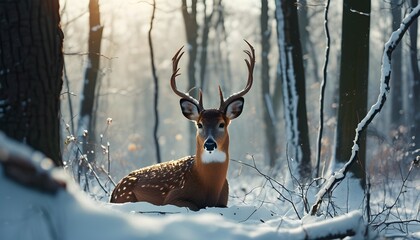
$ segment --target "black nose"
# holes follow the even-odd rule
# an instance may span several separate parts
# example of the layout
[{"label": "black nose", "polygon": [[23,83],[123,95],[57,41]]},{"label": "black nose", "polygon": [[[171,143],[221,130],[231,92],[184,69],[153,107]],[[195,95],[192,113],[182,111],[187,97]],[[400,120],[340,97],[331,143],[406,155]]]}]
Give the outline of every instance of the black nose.
[{"label": "black nose", "polygon": [[212,151],[217,148],[217,146],[216,142],[212,139],[208,139],[204,144],[204,149],[208,151]]}]

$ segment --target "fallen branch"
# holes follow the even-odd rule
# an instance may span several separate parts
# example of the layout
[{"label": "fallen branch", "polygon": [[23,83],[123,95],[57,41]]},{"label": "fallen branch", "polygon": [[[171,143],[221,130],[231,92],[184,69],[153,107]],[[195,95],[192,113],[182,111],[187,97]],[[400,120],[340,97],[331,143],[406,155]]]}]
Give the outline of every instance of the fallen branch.
[{"label": "fallen branch", "polygon": [[[282,239],[342,239],[348,237],[354,237],[354,239],[363,239],[366,234],[366,225],[363,219],[362,213],[359,211],[355,211],[344,215],[339,216],[334,218],[321,221],[317,221],[310,223],[304,224],[300,227],[289,229],[280,229],[278,232]],[[328,231],[325,231],[326,226],[334,226],[328,228]]]}]

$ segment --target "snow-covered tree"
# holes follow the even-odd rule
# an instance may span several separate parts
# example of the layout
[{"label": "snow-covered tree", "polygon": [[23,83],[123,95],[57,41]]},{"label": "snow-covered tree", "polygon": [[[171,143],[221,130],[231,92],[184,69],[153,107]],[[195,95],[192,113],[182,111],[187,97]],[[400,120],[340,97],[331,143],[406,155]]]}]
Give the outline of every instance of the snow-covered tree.
[{"label": "snow-covered tree", "polygon": [[297,7],[294,1],[288,0],[284,1],[276,0],[276,14],[280,68],[282,73],[283,89],[284,113],[287,132],[287,139],[291,155],[299,165],[299,174],[301,178],[308,179],[311,175],[311,157],[307,118],[305,79],[301,46],[299,34]]}]

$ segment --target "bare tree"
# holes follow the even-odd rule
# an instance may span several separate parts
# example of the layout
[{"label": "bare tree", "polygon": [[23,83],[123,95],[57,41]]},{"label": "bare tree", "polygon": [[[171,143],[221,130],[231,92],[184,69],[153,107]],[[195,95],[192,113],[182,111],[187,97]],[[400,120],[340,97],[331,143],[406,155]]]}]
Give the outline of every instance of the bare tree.
[{"label": "bare tree", "polygon": [[[391,112],[390,110],[391,118],[391,128],[397,128],[402,122],[403,107],[402,76],[402,54],[401,45],[398,45],[394,51],[393,55],[392,68],[393,69],[392,74],[392,79],[395,80],[391,83],[393,91],[391,93]],[[401,0],[392,0],[390,4],[391,4],[392,21],[392,31],[396,30],[401,22],[402,16],[402,10],[401,8],[402,4]]]},{"label": "bare tree", "polygon": [[265,144],[270,166],[274,166],[277,158],[276,148],[277,148],[276,140],[276,136],[275,115],[273,107],[273,102],[270,90],[269,62],[268,55],[269,55],[270,47],[271,28],[269,25],[269,14],[268,16],[269,9],[267,0],[261,0],[261,13],[260,17],[261,35],[261,44],[262,48],[261,57],[261,83],[263,110],[263,126],[265,134]]},{"label": "bare tree", "polygon": [[292,156],[299,165],[299,173],[302,180],[307,180],[311,175],[311,158],[307,118],[306,101],[305,79],[301,47],[299,33],[298,21],[296,5],[293,0],[276,0],[276,13],[279,53],[280,68],[282,72],[283,86],[284,111],[287,133],[287,139],[292,151]]},{"label": "bare tree", "polygon": [[203,12],[203,24],[202,31],[201,44],[200,65],[199,80],[200,78],[200,87],[204,90],[205,90],[204,83],[205,85],[206,68],[207,64],[208,46],[209,38],[209,34],[213,17],[215,15],[216,1],[213,1],[213,5],[210,14],[207,14],[207,5],[206,0],[204,0],[203,3],[204,7]]},{"label": "bare tree", "polygon": [[[310,17],[308,15],[308,6],[307,0],[297,0],[298,11],[299,31],[302,48],[302,54],[304,61],[304,67],[308,74],[312,74],[312,75],[316,82],[320,80],[318,72],[319,68],[318,60],[316,50],[315,52],[316,45],[311,42],[309,30],[310,26],[309,27],[309,22]],[[311,61],[313,65],[312,72],[308,72],[308,62]]]},{"label": "bare tree", "polygon": [[[100,59],[100,52],[103,27],[100,22],[99,0],[89,0],[89,30],[88,51],[88,55],[84,78],[83,87],[80,105],[80,109],[78,125],[78,135],[80,136],[85,135],[82,152],[87,155],[87,159],[90,161],[94,161],[95,151],[95,115],[94,111],[95,95],[99,73]],[[87,129],[87,134],[83,132]],[[82,167],[82,171],[87,169]]]},{"label": "bare tree", "polygon": [[330,36],[328,24],[328,17],[330,2],[330,0],[326,0],[324,11],[324,31],[326,39],[325,55],[323,69],[323,76],[322,80],[320,84],[319,109],[319,126],[317,140],[317,147],[316,164],[315,177],[318,178],[320,177],[320,170],[321,156],[322,142],[324,126],[324,110],[325,94],[326,86],[328,78],[327,76],[328,72],[329,55],[330,49]]},{"label": "bare tree", "polygon": [[[98,0],[89,0],[89,32],[87,61],[84,75],[83,88],[82,90],[77,131],[77,136],[83,137],[82,148],[76,150],[76,157],[79,153],[83,155],[79,158],[83,161],[78,161],[77,179],[80,184],[81,182],[81,176],[86,174],[89,168],[91,168],[91,162],[94,162],[96,149],[95,148],[96,139],[95,126],[95,102],[96,104],[95,98],[98,85],[97,82],[99,73],[100,59],[100,50],[103,27],[100,23],[100,13]],[[85,191],[89,189],[88,183],[86,180],[84,187]]]},{"label": "bare tree", "polygon": [[[411,112],[410,116],[410,133],[412,137],[411,150],[420,149],[420,127],[418,126],[420,121],[420,97],[418,93],[420,92],[420,72],[418,64],[417,38],[418,34],[418,22],[415,20],[409,30],[410,42],[410,59],[412,72],[412,76],[410,90],[411,88],[410,101],[410,107]],[[418,0],[411,0],[409,5],[413,8],[418,5]]]},{"label": "bare tree", "polygon": [[156,1],[154,0],[153,0],[152,5],[152,13],[148,35],[149,48],[150,52],[151,63],[153,80],[154,80],[154,98],[153,102],[154,106],[154,113],[155,119],[154,123],[153,136],[155,145],[157,162],[160,163],[161,161],[160,149],[159,144],[157,133],[159,125],[158,103],[159,91],[158,79],[154,60],[154,53],[152,37],[153,24],[155,16],[156,5]]},{"label": "bare tree", "polygon": [[[226,92],[230,92],[231,88],[231,82],[225,79],[232,79],[232,73],[230,61],[228,56],[230,55],[228,48],[222,50],[221,47],[222,43],[227,44],[227,40],[228,36],[225,25],[224,9],[224,5],[221,0],[217,0],[217,3],[215,7],[217,11],[217,16],[214,28],[217,33],[215,37],[216,45],[216,51],[215,55],[217,54],[216,58],[217,60],[215,63],[215,72],[219,72],[220,80],[223,90],[224,88]],[[216,69],[220,68],[220,70]]]},{"label": "bare tree", "polygon": [[0,69],[0,130],[12,138],[25,143],[42,152],[54,161],[55,165],[63,166],[60,149],[60,121],[59,117],[60,105],[59,99],[62,87],[63,59],[63,34],[60,27],[59,4],[57,0],[23,0],[21,1],[3,1],[0,6],[0,44],[1,48]]}]

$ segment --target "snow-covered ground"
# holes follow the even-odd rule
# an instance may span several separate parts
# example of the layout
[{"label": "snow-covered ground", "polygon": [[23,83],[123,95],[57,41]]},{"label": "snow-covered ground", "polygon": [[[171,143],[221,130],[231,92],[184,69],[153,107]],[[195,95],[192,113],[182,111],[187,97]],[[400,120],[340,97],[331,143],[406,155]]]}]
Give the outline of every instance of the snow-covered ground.
[{"label": "snow-covered ground", "polygon": [[[5,177],[2,170],[0,185],[2,192],[0,199],[0,231],[1,239],[117,239],[304,239],[306,234],[313,236],[325,236],[332,232],[345,233],[349,228],[360,229],[355,238],[359,239],[363,237],[364,223],[360,212],[356,211],[331,220],[307,219],[304,224],[299,220],[290,220],[285,217],[274,214],[264,207],[234,205],[224,209],[211,208],[196,212],[192,212],[186,209],[172,206],[156,206],[146,203],[108,204],[91,200],[70,181],[67,182],[67,191],[61,190],[56,194],[41,193],[18,184]],[[54,174],[65,174],[60,170],[54,170]],[[0,166],[0,170],[4,167]]]},{"label": "snow-covered ground", "polygon": [[[195,212],[186,209],[173,206],[156,206],[146,203],[111,204],[93,200],[84,193],[62,169],[53,168],[48,159],[26,147],[18,144],[0,134],[0,187],[1,191],[0,200],[0,235],[2,240],[14,239],[301,239],[337,236],[353,235],[353,239],[363,239],[366,232],[365,222],[360,211],[353,211],[331,219],[323,217],[304,217],[303,220],[290,218],[290,206],[284,205],[284,212],[274,211],[258,201],[246,204],[243,200],[235,201],[226,208],[210,208]],[[24,170],[33,169],[34,176],[42,176],[39,181],[58,181],[65,183],[65,187],[59,184],[57,192],[43,191],[17,183],[5,174],[7,167],[9,174],[13,166],[13,175],[17,176],[21,175],[18,165]],[[25,183],[33,187],[33,181]]]}]

